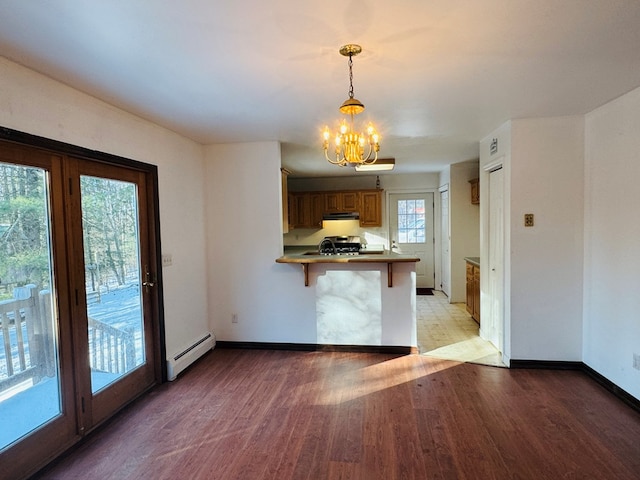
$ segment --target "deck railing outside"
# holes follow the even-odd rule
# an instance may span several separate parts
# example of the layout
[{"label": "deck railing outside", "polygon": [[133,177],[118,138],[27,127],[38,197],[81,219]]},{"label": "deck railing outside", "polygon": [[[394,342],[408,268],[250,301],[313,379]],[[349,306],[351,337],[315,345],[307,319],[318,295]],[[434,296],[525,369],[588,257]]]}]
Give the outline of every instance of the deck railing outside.
[{"label": "deck railing outside", "polygon": [[[14,289],[14,298],[0,301],[0,393],[26,381],[31,381],[34,386],[42,379],[56,374],[55,333],[52,329],[50,292],[46,289],[39,292],[35,284]],[[116,328],[97,320],[90,318],[88,335],[91,370],[110,373],[125,373],[135,366],[135,348],[133,332]]]}]

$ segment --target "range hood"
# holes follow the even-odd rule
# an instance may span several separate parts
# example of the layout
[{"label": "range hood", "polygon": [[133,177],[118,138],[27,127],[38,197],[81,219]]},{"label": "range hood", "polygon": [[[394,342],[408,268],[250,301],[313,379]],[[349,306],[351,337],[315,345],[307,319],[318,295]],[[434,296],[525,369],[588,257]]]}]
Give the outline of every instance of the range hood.
[{"label": "range hood", "polygon": [[359,212],[334,212],[332,213],[327,213],[323,214],[323,220],[359,220]]}]

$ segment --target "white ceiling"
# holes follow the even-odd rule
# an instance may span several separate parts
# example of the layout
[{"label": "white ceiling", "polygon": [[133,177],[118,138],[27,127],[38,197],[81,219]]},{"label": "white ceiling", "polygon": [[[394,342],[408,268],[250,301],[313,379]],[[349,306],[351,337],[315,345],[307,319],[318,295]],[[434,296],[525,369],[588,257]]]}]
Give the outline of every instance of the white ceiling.
[{"label": "white ceiling", "polygon": [[396,157],[396,172],[434,172],[446,165],[478,157],[478,141],[508,119],[530,117],[582,114],[640,85],[640,1],[636,0],[298,0],[1,0],[0,5],[0,54],[96,97],[205,144],[213,143],[277,140],[283,143],[283,163],[299,175],[349,174],[353,171],[330,165],[322,158],[320,128],[341,118],[337,108],[348,95],[348,60],[337,52],[341,44],[359,43],[365,51],[354,59],[354,95],[367,106],[361,120],[372,119],[382,134],[381,157]]}]

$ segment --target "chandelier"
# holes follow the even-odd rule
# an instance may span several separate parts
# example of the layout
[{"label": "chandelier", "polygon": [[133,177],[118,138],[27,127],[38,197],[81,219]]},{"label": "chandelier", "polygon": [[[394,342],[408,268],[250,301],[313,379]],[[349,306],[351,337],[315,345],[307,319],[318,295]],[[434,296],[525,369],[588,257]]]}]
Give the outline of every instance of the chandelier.
[{"label": "chandelier", "polygon": [[[368,124],[364,133],[354,130],[353,116],[365,111],[364,105],[354,97],[352,66],[353,62],[352,57],[358,55],[362,50],[361,46],[353,44],[348,44],[341,47],[339,51],[341,55],[348,57],[350,87],[349,88],[349,97],[340,107],[340,112],[349,116],[349,122],[343,120],[340,124],[338,131],[333,133],[326,126],[323,131],[323,146],[325,157],[330,163],[341,166],[353,166],[370,165],[376,162],[378,155],[380,137],[371,123]],[[331,137],[333,138],[335,159],[329,156],[329,146]]]}]

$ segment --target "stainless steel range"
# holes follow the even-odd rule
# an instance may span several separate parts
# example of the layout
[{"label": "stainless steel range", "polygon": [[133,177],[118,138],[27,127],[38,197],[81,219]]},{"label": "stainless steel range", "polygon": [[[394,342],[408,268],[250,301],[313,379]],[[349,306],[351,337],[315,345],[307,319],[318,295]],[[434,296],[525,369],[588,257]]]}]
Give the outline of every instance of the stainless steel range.
[{"label": "stainless steel range", "polygon": [[330,236],[324,238],[319,245],[319,251],[320,255],[358,255],[362,246],[359,236]]}]

